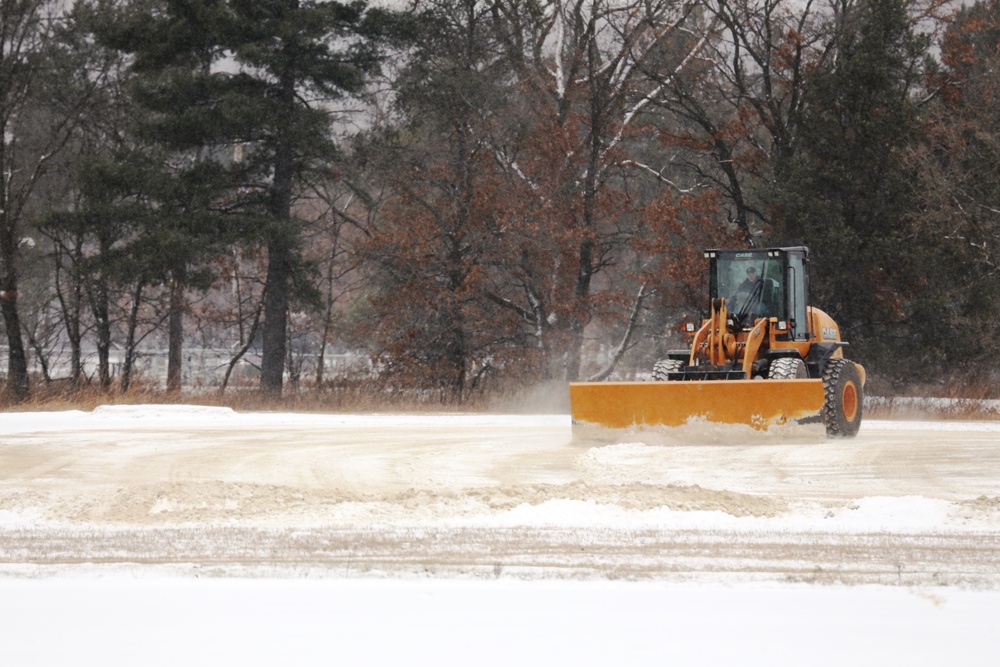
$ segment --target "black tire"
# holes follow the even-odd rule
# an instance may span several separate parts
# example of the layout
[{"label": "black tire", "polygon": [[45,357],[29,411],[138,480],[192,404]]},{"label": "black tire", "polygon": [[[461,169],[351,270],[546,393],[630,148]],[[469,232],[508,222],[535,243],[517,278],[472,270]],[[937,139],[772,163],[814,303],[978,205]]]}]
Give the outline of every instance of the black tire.
[{"label": "black tire", "polygon": [[862,420],[863,406],[863,388],[859,371],[853,363],[845,359],[832,359],[827,364],[823,374],[825,397],[823,417],[827,435],[831,437],[853,437],[857,435]]},{"label": "black tire", "polygon": [[796,357],[784,357],[771,360],[768,371],[768,379],[808,379],[808,370],[803,360]]},{"label": "black tire", "polygon": [[683,361],[672,359],[664,359],[655,363],[652,374],[653,381],[668,381],[668,373],[681,371],[685,365]]}]

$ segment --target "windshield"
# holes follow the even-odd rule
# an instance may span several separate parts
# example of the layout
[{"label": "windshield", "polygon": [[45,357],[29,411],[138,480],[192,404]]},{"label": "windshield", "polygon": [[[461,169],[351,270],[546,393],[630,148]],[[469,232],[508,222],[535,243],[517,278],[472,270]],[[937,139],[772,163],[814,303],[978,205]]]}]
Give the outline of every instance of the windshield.
[{"label": "windshield", "polygon": [[769,257],[767,251],[747,251],[743,252],[718,252],[711,288],[713,298],[725,297],[729,312],[735,315],[744,326],[751,324],[757,317],[776,317],[786,319],[783,289],[783,262],[781,256]]}]

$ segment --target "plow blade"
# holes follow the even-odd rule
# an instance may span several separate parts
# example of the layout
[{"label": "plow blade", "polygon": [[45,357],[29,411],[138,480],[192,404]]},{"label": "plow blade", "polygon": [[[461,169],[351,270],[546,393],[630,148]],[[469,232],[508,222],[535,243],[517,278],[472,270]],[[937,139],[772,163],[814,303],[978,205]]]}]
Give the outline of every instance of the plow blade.
[{"label": "plow blade", "polygon": [[680,426],[692,420],[731,424],[747,424],[758,430],[765,430],[774,425],[789,423],[821,423],[824,404],[824,384],[820,379],[724,380],[700,381],[571,383],[569,387],[573,425],[620,429],[665,426]]}]

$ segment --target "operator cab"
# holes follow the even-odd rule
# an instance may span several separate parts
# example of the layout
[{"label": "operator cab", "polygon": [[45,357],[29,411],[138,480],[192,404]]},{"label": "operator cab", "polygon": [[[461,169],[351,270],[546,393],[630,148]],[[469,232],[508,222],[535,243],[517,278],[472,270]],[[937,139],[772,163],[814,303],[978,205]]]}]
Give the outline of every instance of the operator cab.
[{"label": "operator cab", "polygon": [[759,317],[777,318],[778,322],[787,323],[789,340],[809,340],[807,311],[808,281],[807,267],[808,249],[804,247],[789,247],[754,250],[705,250],[705,257],[710,260],[709,275],[709,295],[711,300],[723,298],[736,327],[743,329],[752,327]]}]

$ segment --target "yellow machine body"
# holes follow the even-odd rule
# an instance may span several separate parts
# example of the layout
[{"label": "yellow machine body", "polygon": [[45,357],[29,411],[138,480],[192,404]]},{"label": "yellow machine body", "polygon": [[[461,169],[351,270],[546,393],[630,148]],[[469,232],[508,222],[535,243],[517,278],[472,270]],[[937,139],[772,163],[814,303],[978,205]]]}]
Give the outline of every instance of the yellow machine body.
[{"label": "yellow machine body", "polygon": [[[640,429],[659,426],[674,427],[701,421],[728,424],[744,424],[760,430],[789,423],[825,423],[828,435],[855,435],[860,424],[865,374],[863,367],[844,358],[839,327],[831,317],[818,308],[801,306],[798,323],[787,319],[792,307],[784,309],[785,318],[729,312],[726,298],[711,298],[709,317],[696,327],[689,328],[690,348],[670,354],[672,372],[662,372],[661,381],[631,382],[579,382],[568,385],[574,426],[616,429]],[[788,273],[799,280],[806,272],[800,267],[798,274]],[[781,258],[780,252],[768,256]]]}]

